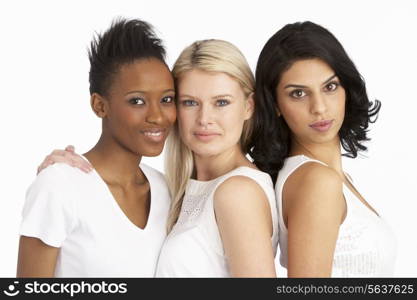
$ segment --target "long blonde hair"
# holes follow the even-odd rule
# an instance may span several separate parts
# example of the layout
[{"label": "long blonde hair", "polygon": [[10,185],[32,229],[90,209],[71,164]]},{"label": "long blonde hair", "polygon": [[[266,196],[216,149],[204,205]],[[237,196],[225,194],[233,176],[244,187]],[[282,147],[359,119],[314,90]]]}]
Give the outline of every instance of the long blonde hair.
[{"label": "long blonde hair", "polygon": [[[252,72],[245,58],[238,48],[232,44],[222,40],[212,39],[197,41],[184,49],[176,61],[173,68],[172,73],[177,86],[179,77],[187,71],[194,69],[210,72],[219,72],[227,74],[236,80],[240,85],[246,97],[249,97],[254,91],[255,80]],[[192,152],[182,141],[179,133],[178,122],[176,122],[167,140],[166,148],[165,167],[165,171],[172,199],[170,211],[168,219],[168,230],[169,232],[177,221],[181,208],[186,186],[193,173],[194,169],[193,156]],[[243,152],[247,153],[248,144],[251,137],[252,129],[252,119],[245,120],[240,140],[240,145]]]}]

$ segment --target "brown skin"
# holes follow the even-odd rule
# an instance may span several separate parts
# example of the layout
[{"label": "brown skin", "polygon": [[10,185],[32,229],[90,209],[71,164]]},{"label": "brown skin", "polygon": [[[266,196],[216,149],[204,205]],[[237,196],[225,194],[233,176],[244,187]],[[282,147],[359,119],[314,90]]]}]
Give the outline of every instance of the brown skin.
[{"label": "brown skin", "polygon": [[45,244],[40,239],[31,237],[21,236],[19,244],[18,260],[17,271],[17,277],[53,277],[56,263],[59,252],[59,248],[52,247]]},{"label": "brown skin", "polygon": [[[290,68],[282,74],[281,79],[276,90],[279,117],[284,118],[291,131],[291,147],[290,156],[303,155],[325,162],[326,166],[313,162],[305,163],[291,174],[284,185],[282,196],[283,202],[282,211],[285,224],[288,229],[288,277],[330,277],[332,273],[333,258],[339,231],[340,224],[344,222],[347,212],[346,204],[343,194],[343,182],[347,185],[368,208],[375,212],[360,195],[349,182],[343,172],[341,154],[339,132],[345,116],[346,93],[334,71],[328,64],[319,59],[307,59],[294,62]],[[323,120],[333,120],[332,125],[327,131],[319,132],[311,128],[310,124]]]},{"label": "brown skin", "polygon": [[[98,142],[91,150],[84,154],[107,185],[119,206],[132,223],[142,229],[146,227],[151,203],[149,182],[138,166],[143,156],[157,156],[162,152],[165,140],[176,118],[174,82],[168,67],[162,62],[154,58],[138,60],[121,66],[105,96],[93,93],[91,97],[91,107],[98,117],[102,118],[102,133]],[[59,249],[45,244],[40,239],[22,236],[20,240],[17,273],[17,277],[53,277]],[[156,131],[162,132],[159,137],[150,137],[145,132]]]}]

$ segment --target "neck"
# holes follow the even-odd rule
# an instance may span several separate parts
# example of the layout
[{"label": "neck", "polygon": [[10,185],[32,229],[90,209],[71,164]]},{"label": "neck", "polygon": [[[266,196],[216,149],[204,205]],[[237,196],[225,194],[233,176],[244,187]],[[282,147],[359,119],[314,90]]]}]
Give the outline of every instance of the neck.
[{"label": "neck", "polygon": [[142,183],[147,180],[139,167],[141,157],[122,146],[113,139],[109,138],[102,134],[97,144],[90,150],[86,153],[84,155],[90,162],[106,183],[110,185],[131,186],[129,185]]},{"label": "neck", "polygon": [[243,166],[253,167],[253,164],[245,157],[240,148],[238,144],[236,146],[220,154],[211,156],[202,156],[194,153],[194,165],[196,172],[196,179],[198,180],[205,181],[214,179],[227,173],[238,167]]},{"label": "neck", "polygon": [[339,173],[343,179],[344,175],[342,166],[341,151],[340,140],[338,137],[333,140],[327,143],[317,144],[309,143],[303,143],[299,141],[295,138],[292,138],[290,156],[298,155],[302,154],[309,157],[320,161],[326,164],[333,169]]}]

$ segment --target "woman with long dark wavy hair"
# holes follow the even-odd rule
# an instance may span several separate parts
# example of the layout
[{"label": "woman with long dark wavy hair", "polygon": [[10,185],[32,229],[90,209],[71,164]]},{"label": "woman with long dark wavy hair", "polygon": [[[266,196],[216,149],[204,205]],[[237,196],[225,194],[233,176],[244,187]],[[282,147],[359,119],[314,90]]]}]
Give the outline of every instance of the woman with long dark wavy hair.
[{"label": "woman with long dark wavy hair", "polygon": [[362,144],[367,138],[368,125],[375,121],[381,106],[378,100],[373,103],[368,99],[364,81],[353,63],[338,40],[326,29],[311,22],[287,24],[268,40],[261,53],[256,68],[256,80],[255,135],[250,152],[257,166],[271,175],[276,183],[277,206],[279,210],[280,263],[287,268],[289,277],[346,277],[389,276],[393,274],[395,251],[395,238],[384,220],[355,188],[351,178],[342,169],[342,156],[355,158],[359,152],[368,149]]}]

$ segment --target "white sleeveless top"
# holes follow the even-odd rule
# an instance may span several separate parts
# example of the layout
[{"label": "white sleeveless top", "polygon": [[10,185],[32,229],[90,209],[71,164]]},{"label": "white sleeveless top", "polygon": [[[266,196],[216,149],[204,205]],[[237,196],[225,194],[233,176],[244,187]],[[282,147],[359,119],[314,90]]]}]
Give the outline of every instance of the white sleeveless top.
[{"label": "white sleeveless top", "polygon": [[[346,217],[344,221],[340,226],[334,254],[331,277],[389,277],[393,276],[395,264],[396,248],[396,237],[386,222],[367,207],[359,200],[345,184],[343,184],[343,193],[346,201],[347,211]],[[287,268],[288,258],[287,248],[288,236],[288,232],[283,219],[282,208],[282,195],[283,187],[288,177],[299,167],[307,162],[316,162],[325,165],[323,162],[309,158],[303,155],[288,157],[284,163],[283,168],[280,170],[275,188],[277,198],[279,230],[280,238],[280,262],[283,267]]]},{"label": "white sleeveless top", "polygon": [[248,167],[239,167],[224,175],[209,181],[205,181],[189,180],[186,189],[180,214],[177,222],[166,239],[161,251],[158,263],[156,277],[230,277],[230,274],[215,216],[213,204],[213,197],[217,187],[227,179],[233,176],[245,176],[251,178],[261,186],[265,193],[268,199],[271,211],[273,228],[273,234],[271,240],[275,256],[278,242],[277,211],[274,191],[272,181],[268,174]]}]

